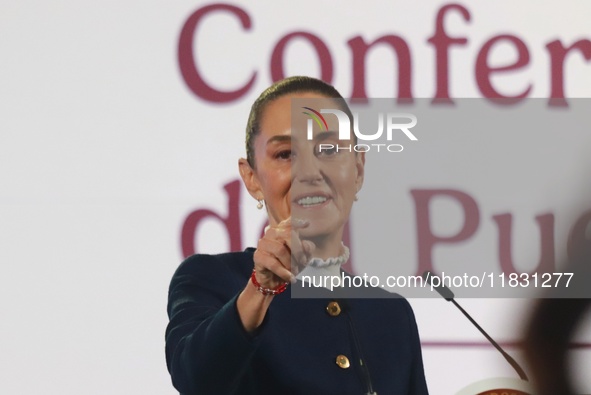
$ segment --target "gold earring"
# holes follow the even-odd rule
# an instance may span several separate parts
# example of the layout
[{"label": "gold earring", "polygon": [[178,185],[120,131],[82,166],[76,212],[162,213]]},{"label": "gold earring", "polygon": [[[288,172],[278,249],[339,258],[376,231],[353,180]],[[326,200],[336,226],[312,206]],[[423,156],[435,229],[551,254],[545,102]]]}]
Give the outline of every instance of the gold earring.
[{"label": "gold earring", "polygon": [[261,210],[263,207],[263,199],[258,199],[257,209]]}]

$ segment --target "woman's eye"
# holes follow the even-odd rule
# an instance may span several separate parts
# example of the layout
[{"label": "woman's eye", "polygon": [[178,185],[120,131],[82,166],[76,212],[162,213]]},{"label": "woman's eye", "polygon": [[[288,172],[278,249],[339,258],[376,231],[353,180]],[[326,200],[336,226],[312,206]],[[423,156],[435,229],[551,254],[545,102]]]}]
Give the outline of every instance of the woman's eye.
[{"label": "woman's eye", "polygon": [[292,155],[292,151],[290,150],[283,150],[276,153],[275,158],[277,159],[281,159],[286,160],[290,159]]}]

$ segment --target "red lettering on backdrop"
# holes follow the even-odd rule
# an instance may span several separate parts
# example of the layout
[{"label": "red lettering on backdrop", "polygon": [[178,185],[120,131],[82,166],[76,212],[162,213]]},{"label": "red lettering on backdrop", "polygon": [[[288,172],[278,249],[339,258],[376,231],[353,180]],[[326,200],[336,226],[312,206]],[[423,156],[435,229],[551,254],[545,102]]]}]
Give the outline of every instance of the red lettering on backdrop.
[{"label": "red lettering on backdrop", "polygon": [[[579,256],[591,257],[591,211],[587,211],[580,216],[571,229],[568,238],[567,250],[569,259],[574,262]],[[587,262],[589,265],[591,262]]]},{"label": "red lettering on backdrop", "polygon": [[369,44],[367,44],[361,36],[357,36],[349,40],[348,44],[351,49],[353,62],[352,68],[353,72],[353,90],[350,97],[357,99],[367,99],[366,86],[366,56],[369,49],[377,44],[383,43],[388,45],[395,51],[398,62],[398,98],[412,98],[411,80],[412,72],[410,49],[405,41],[401,37],[393,35],[387,35],[379,38]]},{"label": "red lettering on backdrop", "polygon": [[[437,244],[443,244],[456,243],[466,240],[472,236],[478,228],[479,222],[479,210],[476,201],[469,195],[459,190],[445,189],[422,190],[414,189],[410,191],[414,200],[416,211],[417,240],[418,256],[418,268],[416,274],[419,275],[426,271],[433,271],[432,251]],[[432,232],[429,204],[436,197],[448,197],[454,199],[462,206],[464,213],[464,223],[462,229],[454,235],[446,236],[437,236]]]},{"label": "red lettering on backdrop", "polygon": [[196,243],[195,238],[199,226],[204,219],[209,218],[213,218],[221,222],[225,227],[229,236],[230,246],[230,251],[241,251],[242,247],[239,206],[241,183],[237,180],[224,185],[228,198],[228,213],[225,218],[218,214],[208,209],[199,209],[194,211],[188,215],[183,224],[181,234],[181,245],[183,257],[187,257],[199,252],[199,247]]},{"label": "red lettering on backdrop", "polygon": [[464,19],[469,22],[471,18],[469,11],[460,4],[449,4],[440,8],[437,14],[436,21],[436,27],[434,35],[426,41],[430,42],[435,47],[436,55],[436,90],[434,102],[441,103],[453,103],[449,94],[449,65],[448,52],[449,46],[453,44],[458,45],[465,45],[469,41],[465,38],[451,38],[446,33],[443,24],[444,18],[448,11],[455,10],[459,11]]},{"label": "red lettering on backdrop", "polygon": [[283,37],[276,45],[272,53],[271,60],[271,74],[273,82],[274,82],[284,79],[286,76],[284,72],[284,52],[287,45],[290,41],[296,38],[303,38],[312,44],[318,56],[321,69],[321,75],[320,79],[328,83],[332,83],[333,75],[333,64],[331,55],[329,50],[325,43],[318,37],[313,34],[306,32],[293,32]]},{"label": "red lettering on backdrop", "polygon": [[581,39],[570,46],[566,48],[558,39],[547,44],[546,47],[549,52],[551,60],[551,67],[550,71],[551,81],[550,104],[557,106],[568,106],[564,94],[564,62],[567,54],[574,49],[579,50],[587,61],[591,60],[591,41],[585,39]]},{"label": "red lettering on backdrop", "polygon": [[[432,251],[437,244],[449,244],[464,241],[473,236],[479,225],[479,211],[476,201],[465,192],[451,189],[415,189],[410,191],[414,199],[417,229],[418,267],[416,272],[417,276],[427,270],[433,271]],[[183,224],[181,234],[182,255],[186,257],[200,252],[195,240],[202,221],[208,218],[212,218],[222,223],[227,231],[231,251],[243,251],[241,234],[240,197],[241,181],[235,180],[224,186],[228,199],[228,208],[226,217],[207,209],[197,209],[189,214]],[[430,203],[436,197],[446,197],[454,199],[461,205],[464,213],[464,222],[461,230],[454,235],[443,236],[434,234],[431,225]],[[540,260],[536,268],[528,273],[553,273],[555,268],[554,214],[550,213],[534,217],[540,229]],[[498,254],[501,268],[504,273],[523,273],[516,270],[512,257],[511,239],[513,214],[505,213],[492,216],[497,225],[499,237]],[[588,234],[588,229],[591,225],[591,211],[587,211],[576,222],[569,235],[568,252],[571,259],[575,256],[575,247],[591,251],[591,238]],[[350,273],[355,273],[353,261],[352,236],[348,222],[343,233],[343,241],[351,250],[351,259],[343,268]],[[259,237],[263,237],[265,223]]]},{"label": "red lettering on backdrop", "polygon": [[[536,268],[529,273],[553,273],[555,268],[554,231],[554,215],[550,213],[534,217],[540,229],[540,260]],[[507,213],[503,214],[492,216],[497,225],[499,234],[499,250],[498,250],[500,265],[503,273],[507,274],[516,273],[521,274],[522,272],[516,270],[512,257],[511,238],[512,218],[512,214]]]},{"label": "red lettering on backdrop", "polygon": [[[222,103],[238,100],[251,89],[256,79],[257,71],[253,71],[250,80],[240,88],[228,91],[221,91],[210,86],[205,80],[198,69],[193,49],[194,35],[202,19],[213,12],[228,12],[237,17],[245,30],[250,30],[252,25],[250,17],[244,9],[229,4],[213,4],[201,8],[194,12],[184,24],[180,35],[178,49],[178,60],[182,76],[190,90],[199,97],[209,102]],[[508,97],[494,89],[490,80],[491,74],[516,70],[529,64],[529,52],[525,43],[514,35],[500,35],[489,39],[479,51],[475,66],[475,77],[479,88],[485,98],[496,99],[504,99]],[[411,83],[412,72],[410,50],[403,38],[392,35],[385,35],[370,44],[365,43],[361,36],[354,37],[348,41],[352,57],[352,97],[364,99],[367,95],[365,88],[365,59],[369,48],[378,43],[386,43],[394,49],[398,58],[398,98],[412,98]],[[435,47],[435,67],[436,91],[433,99],[434,103],[453,104],[449,90],[449,50],[452,45],[466,45],[469,40],[465,37],[451,37],[446,34],[444,23],[445,16],[452,11],[457,11],[466,22],[471,22],[471,14],[463,5],[453,3],[442,6],[438,11],[435,21],[435,33],[426,41]],[[553,106],[567,106],[564,90],[564,66],[566,55],[574,50],[579,51],[587,61],[591,60],[591,40],[582,39],[567,47],[558,40],[550,41],[546,46],[550,56],[550,74],[551,90],[548,105]],[[292,32],[281,38],[273,50],[270,62],[272,80],[276,81],[285,77],[284,52],[287,45],[292,39],[303,38],[312,44],[317,53],[321,69],[321,78],[331,84],[333,76],[333,60],[327,45],[322,39],[312,33],[306,32]],[[500,40],[510,41],[518,49],[518,57],[515,63],[500,67],[490,67],[487,62],[490,49]],[[509,96],[510,103],[514,103],[528,96],[533,84],[529,84],[525,90],[516,96]]]},{"label": "red lettering on backdrop", "polygon": [[238,17],[244,29],[249,30],[251,27],[251,20],[248,14],[242,9],[235,6],[224,4],[213,4],[201,8],[194,12],[186,21],[181,31],[178,47],[178,60],[182,76],[186,84],[193,93],[199,97],[207,101],[218,103],[230,102],[240,98],[253,86],[257,72],[253,72],[249,82],[241,88],[231,91],[221,91],[213,88],[205,82],[200,73],[195,60],[195,55],[193,51],[194,35],[202,19],[209,14],[218,11],[228,12]]},{"label": "red lettering on backdrop", "polygon": [[[486,42],[478,53],[475,69],[476,79],[478,86],[484,97],[495,99],[515,99],[508,102],[503,100],[502,103],[514,103],[519,101],[527,96],[531,90],[531,84],[520,94],[513,96],[504,95],[495,90],[490,80],[491,75],[495,73],[513,71],[526,66],[529,64],[530,57],[528,49],[524,42],[516,36],[510,35],[501,35],[491,38]],[[517,61],[509,65],[497,67],[491,67],[488,63],[488,56],[490,51],[494,45],[503,41],[508,42],[514,45],[518,53]]]}]

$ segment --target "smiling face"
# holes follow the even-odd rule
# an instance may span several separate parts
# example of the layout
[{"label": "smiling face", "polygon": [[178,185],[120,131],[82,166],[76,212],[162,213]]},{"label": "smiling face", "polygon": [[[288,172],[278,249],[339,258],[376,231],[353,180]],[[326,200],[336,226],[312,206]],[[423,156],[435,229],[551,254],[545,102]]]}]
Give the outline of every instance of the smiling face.
[{"label": "smiling face", "polygon": [[[323,131],[315,125],[313,140],[307,140],[306,129],[308,118],[302,111],[295,111],[292,120],[291,99],[313,99],[309,106],[318,111],[322,108],[336,108],[335,102],[316,93],[305,92],[284,95],[267,104],[263,111],[260,126],[260,132],[254,140],[255,169],[251,169],[245,160],[240,161],[241,173],[248,189],[255,198],[265,198],[270,224],[275,225],[288,218],[306,220],[310,225],[300,231],[300,237],[314,241],[320,250],[328,249],[327,254],[338,255],[344,226],[348,218],[356,194],[361,187],[363,180],[364,156],[360,153],[324,148],[330,145],[345,147],[356,144],[351,140],[338,140],[338,123],[335,116],[326,116],[328,126],[327,131]],[[324,144],[322,151],[319,144]]]}]

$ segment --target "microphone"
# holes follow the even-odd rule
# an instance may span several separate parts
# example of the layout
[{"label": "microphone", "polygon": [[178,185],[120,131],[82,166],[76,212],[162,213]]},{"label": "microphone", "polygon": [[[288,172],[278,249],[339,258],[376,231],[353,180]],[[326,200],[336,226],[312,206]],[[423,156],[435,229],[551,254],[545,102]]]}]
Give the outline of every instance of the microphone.
[{"label": "microphone", "polygon": [[341,305],[342,311],[346,316],[349,326],[350,332],[352,336],[354,347],[357,353],[359,366],[367,391],[364,395],[379,395],[373,389],[373,385],[370,374],[368,366],[363,354],[362,349],[361,343],[359,340],[359,336],[352,318],[349,312],[349,305],[346,299],[337,299],[337,302]]},{"label": "microphone", "polygon": [[506,352],[505,352],[495,340],[485,332],[483,328],[459,305],[454,298],[454,293],[449,288],[444,285],[437,286],[433,286],[432,281],[433,273],[429,271],[425,271],[421,277],[446,300],[452,302],[464,315],[484,336],[503,356],[508,363],[512,366],[522,380],[529,381],[527,376],[524,371],[516,361]]}]

